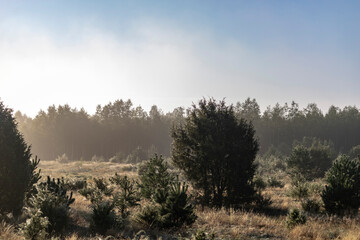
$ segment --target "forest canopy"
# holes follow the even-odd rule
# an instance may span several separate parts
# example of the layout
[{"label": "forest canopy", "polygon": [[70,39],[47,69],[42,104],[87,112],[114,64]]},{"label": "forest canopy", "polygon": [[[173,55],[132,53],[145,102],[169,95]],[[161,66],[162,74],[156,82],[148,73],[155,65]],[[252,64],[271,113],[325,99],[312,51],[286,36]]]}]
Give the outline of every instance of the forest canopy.
[{"label": "forest canopy", "polygon": [[[171,112],[163,113],[155,104],[148,113],[140,106],[134,106],[131,100],[124,100],[120,99],[103,106],[98,104],[95,115],[90,115],[83,109],[72,108],[68,105],[51,106],[45,111],[41,110],[33,119],[18,111],[15,115],[19,128],[26,141],[32,144],[32,152],[48,160],[53,159],[65,153],[70,160],[89,160],[95,155],[108,159],[116,155],[139,154],[139,151],[146,152],[156,152],[169,157],[171,145],[170,130],[173,125],[182,124],[188,112],[181,107],[175,109]],[[265,153],[270,147],[274,147],[283,154],[290,154],[294,141],[300,141],[305,137],[313,137],[331,142],[337,152],[348,153],[350,149],[360,143],[360,110],[354,106],[347,106],[342,109],[332,105],[324,114],[315,103],[308,104],[306,108],[300,109],[297,103],[269,106],[262,113],[259,105],[255,99],[248,98],[243,102],[237,102],[234,106],[235,115],[239,120],[242,118],[253,123],[260,146],[260,154]]]}]

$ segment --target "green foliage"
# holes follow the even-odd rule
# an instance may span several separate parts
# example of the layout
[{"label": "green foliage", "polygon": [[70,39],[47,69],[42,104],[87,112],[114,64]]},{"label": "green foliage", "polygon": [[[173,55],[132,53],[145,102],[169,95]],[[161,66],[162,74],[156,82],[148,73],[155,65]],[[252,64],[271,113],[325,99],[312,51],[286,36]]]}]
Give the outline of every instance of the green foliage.
[{"label": "green foliage", "polygon": [[254,163],[255,158],[258,151],[258,143],[254,136],[255,132],[253,126],[243,119],[237,120],[235,116],[233,106],[226,106],[224,100],[217,103],[213,98],[208,101],[204,99],[200,101],[198,106],[193,106],[183,124],[172,129],[171,134],[173,140],[172,157],[175,165],[184,172],[187,179],[191,181],[196,189],[201,191],[200,201],[202,205],[219,208],[223,206],[237,208],[246,203],[254,201],[255,194],[255,190],[251,182],[254,176],[256,167]]},{"label": "green foliage", "polygon": [[51,180],[49,176],[46,182],[43,182],[37,185],[36,189],[36,193],[29,199],[29,205],[26,209],[28,214],[30,218],[41,212],[41,217],[48,218],[49,224],[47,228],[47,232],[51,234],[53,232],[57,233],[62,231],[66,226],[68,222],[69,218],[69,212],[70,206],[75,200],[72,196],[72,191],[69,196],[66,191],[63,187],[63,182],[58,179],[57,180],[53,179]]},{"label": "green foliage", "polygon": [[147,161],[140,167],[139,172],[139,177],[141,182],[139,185],[141,192],[142,196],[148,199],[150,199],[157,191],[162,190],[166,190],[170,184],[175,178],[170,174],[168,170],[168,166],[161,155],[154,154],[154,157]]},{"label": "green foliage", "polygon": [[296,226],[296,225],[305,224],[307,220],[305,215],[302,213],[297,209],[291,209],[287,215],[286,224],[288,228],[292,228]]},{"label": "green foliage", "polygon": [[91,216],[91,220],[90,229],[95,232],[104,235],[106,234],[107,230],[118,225],[118,219],[116,215],[114,210],[115,206],[114,202],[106,201],[95,201],[91,206],[92,211]]},{"label": "green foliage", "polygon": [[115,204],[116,206],[119,210],[123,218],[127,217],[129,214],[128,208],[136,206],[140,200],[140,199],[136,190],[135,183],[134,181],[130,181],[128,177],[126,176],[122,177],[116,173],[114,177],[110,178],[110,182],[117,185],[120,189],[119,193],[116,194],[114,198]]},{"label": "green foliage", "polygon": [[12,115],[12,110],[5,107],[3,103],[0,100],[0,214],[6,214],[12,212],[15,214],[19,214],[23,206],[25,195],[31,185],[33,170],[32,168],[30,146],[27,145],[21,133],[18,131],[16,122]]},{"label": "green foliage", "polygon": [[314,213],[318,213],[320,209],[321,205],[321,203],[314,199],[307,199],[301,203],[301,205],[304,211]]},{"label": "green foliage", "polygon": [[28,240],[43,240],[47,239],[48,235],[47,231],[49,224],[47,217],[43,217],[42,215],[43,215],[41,211],[37,209],[37,212],[32,215],[29,219],[27,219],[25,223],[21,225],[21,232],[25,239]]},{"label": "green foliage", "polygon": [[329,213],[342,215],[343,214],[356,214],[360,206],[360,158],[352,159],[346,155],[342,155],[337,158],[329,170],[326,175],[326,180],[327,184],[321,195],[325,208]]},{"label": "green foliage", "polygon": [[333,151],[332,147],[329,143],[320,141],[316,139],[311,139],[312,143],[309,147],[309,139],[305,137],[302,144],[297,143],[293,149],[291,154],[287,161],[288,166],[291,173],[296,173],[300,174],[304,176],[308,179],[312,179],[318,177],[323,177],[325,172],[331,165],[332,160],[333,156]]}]

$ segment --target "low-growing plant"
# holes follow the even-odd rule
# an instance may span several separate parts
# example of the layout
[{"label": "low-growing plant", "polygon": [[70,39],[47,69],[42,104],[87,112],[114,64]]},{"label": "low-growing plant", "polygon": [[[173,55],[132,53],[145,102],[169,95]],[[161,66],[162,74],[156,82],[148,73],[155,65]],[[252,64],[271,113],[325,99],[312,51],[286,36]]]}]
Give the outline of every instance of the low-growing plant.
[{"label": "low-growing plant", "polygon": [[296,226],[297,225],[305,224],[307,220],[306,216],[300,211],[297,209],[291,209],[287,215],[286,224],[288,228],[292,228]]}]

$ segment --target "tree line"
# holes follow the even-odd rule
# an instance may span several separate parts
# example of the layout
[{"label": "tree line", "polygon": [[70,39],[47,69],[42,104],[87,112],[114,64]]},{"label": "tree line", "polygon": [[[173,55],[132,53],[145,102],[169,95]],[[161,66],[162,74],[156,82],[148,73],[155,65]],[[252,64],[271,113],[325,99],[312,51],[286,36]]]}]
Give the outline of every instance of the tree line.
[{"label": "tree line", "polygon": [[[28,143],[32,143],[32,152],[44,159],[53,159],[64,153],[72,160],[90,160],[94,155],[101,156],[107,159],[120,153],[126,155],[140,149],[145,152],[151,150],[169,157],[171,146],[170,129],[184,122],[185,117],[188,116],[189,111],[181,107],[175,109],[171,112],[164,113],[155,104],[148,113],[140,106],[134,106],[131,100],[117,100],[103,106],[98,105],[95,114],[90,115],[83,109],[72,108],[68,105],[51,106],[45,111],[41,110],[33,119],[18,111],[14,114],[20,131]],[[314,102],[301,110],[296,102],[289,104],[270,106],[262,113],[256,99],[247,98],[244,102],[237,102],[234,106],[234,111],[237,118],[251,121],[254,126],[260,146],[260,153],[264,153],[273,147],[284,154],[290,154],[294,140],[300,141],[305,137],[313,137],[332,142],[336,151],[346,153],[354,146],[360,144],[360,110],[355,106],[347,106],[342,109],[334,106],[330,107],[328,111],[324,114]]]}]

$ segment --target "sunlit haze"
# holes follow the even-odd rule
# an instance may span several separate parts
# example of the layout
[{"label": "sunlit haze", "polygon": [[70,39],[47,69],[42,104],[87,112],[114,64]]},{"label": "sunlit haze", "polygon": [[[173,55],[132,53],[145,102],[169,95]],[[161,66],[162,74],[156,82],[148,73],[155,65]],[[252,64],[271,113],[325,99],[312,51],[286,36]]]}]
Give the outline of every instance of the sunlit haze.
[{"label": "sunlit haze", "polygon": [[256,98],[263,110],[267,105],[296,101],[303,107],[315,101],[324,112],[331,106],[360,105],[360,28],[359,1],[14,1],[0,0],[0,98],[8,106],[34,117],[40,109],[47,109],[48,105],[68,104],[72,107],[84,107],[90,114],[94,113],[97,104],[106,104],[117,99],[131,99],[135,105],[140,105],[147,111],[154,104],[166,112],[180,106],[187,107],[203,97],[225,98],[231,104],[249,97]]}]

